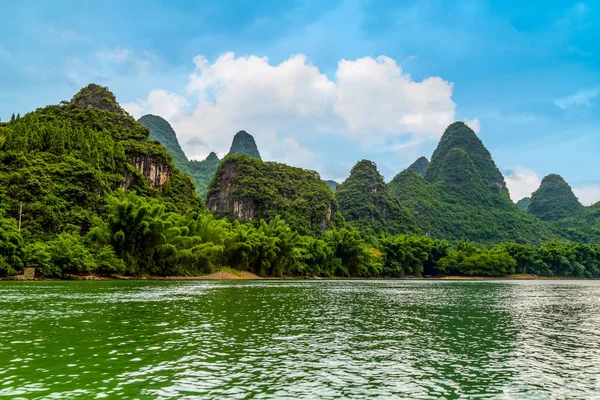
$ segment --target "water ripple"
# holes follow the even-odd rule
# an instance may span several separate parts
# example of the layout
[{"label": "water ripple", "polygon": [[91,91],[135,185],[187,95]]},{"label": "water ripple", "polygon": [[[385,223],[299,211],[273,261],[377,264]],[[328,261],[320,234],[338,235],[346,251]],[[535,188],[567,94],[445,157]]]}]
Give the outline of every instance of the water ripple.
[{"label": "water ripple", "polygon": [[0,282],[0,398],[51,399],[81,398],[160,399],[228,398],[287,399],[310,398],[499,398],[600,398],[600,281],[456,282],[424,281],[260,281],[246,282]]}]

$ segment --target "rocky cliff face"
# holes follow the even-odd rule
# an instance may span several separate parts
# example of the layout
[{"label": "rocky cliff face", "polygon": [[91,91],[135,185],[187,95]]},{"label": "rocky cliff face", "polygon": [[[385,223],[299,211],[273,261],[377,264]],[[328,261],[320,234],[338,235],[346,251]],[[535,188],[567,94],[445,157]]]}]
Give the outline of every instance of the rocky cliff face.
[{"label": "rocky cliff face", "polygon": [[[145,178],[149,180],[150,186],[154,188],[162,188],[166,182],[170,180],[173,172],[171,166],[159,160],[154,155],[137,155],[131,160],[131,164],[142,173]],[[127,171],[122,187],[123,191],[127,189],[133,184],[135,177]]]},{"label": "rocky cliff face", "polygon": [[117,113],[123,115],[128,115],[117,102],[113,93],[108,90],[108,88],[93,83],[86,86],[88,87],[83,88],[72,98],[71,103],[80,108],[92,108]]},{"label": "rocky cliff face", "polygon": [[206,200],[206,206],[209,211],[213,213],[224,213],[231,212],[235,218],[244,221],[249,221],[253,219],[256,211],[254,202],[250,200],[244,200],[237,198],[234,194],[237,183],[238,173],[238,163],[225,163],[221,169],[220,174],[217,178],[216,184],[220,190],[209,194]]},{"label": "rocky cliff face", "polygon": [[245,221],[264,219],[270,220],[280,215],[292,228],[303,234],[320,231],[343,223],[334,194],[320,178],[316,172],[273,162],[266,162],[244,155],[228,155],[219,165],[214,178],[209,187],[206,199],[206,207],[211,212]]}]

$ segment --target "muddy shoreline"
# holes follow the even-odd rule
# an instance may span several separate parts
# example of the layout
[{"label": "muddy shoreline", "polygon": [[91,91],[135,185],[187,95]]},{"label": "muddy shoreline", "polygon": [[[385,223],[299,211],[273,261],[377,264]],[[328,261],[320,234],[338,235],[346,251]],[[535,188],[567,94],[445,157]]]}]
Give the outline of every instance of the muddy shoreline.
[{"label": "muddy shoreline", "polygon": [[469,281],[517,280],[595,280],[588,278],[548,277],[526,274],[519,274],[507,276],[490,277],[486,276],[457,276],[453,275],[443,276],[427,276],[423,277],[407,276],[399,278],[379,277],[318,277],[314,276],[294,277],[290,276],[276,277],[264,277],[245,271],[238,271],[227,269],[205,275],[185,276],[137,276],[115,275],[68,275],[62,278],[35,278],[31,279],[25,278],[21,275],[17,275],[6,277],[1,277],[0,281],[93,281],[116,280],[159,280],[182,281],[202,281],[225,280],[367,280],[380,281],[403,280],[423,280],[427,281],[438,280]]}]

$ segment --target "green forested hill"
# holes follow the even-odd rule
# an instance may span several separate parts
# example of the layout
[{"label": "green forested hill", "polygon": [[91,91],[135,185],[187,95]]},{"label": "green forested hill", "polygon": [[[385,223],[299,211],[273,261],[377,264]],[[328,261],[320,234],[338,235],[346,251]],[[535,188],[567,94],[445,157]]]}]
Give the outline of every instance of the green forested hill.
[{"label": "green forested hill", "polygon": [[578,200],[569,184],[559,175],[552,174],[545,177],[537,191],[533,192],[527,211],[541,220],[548,221],[553,227],[558,236],[578,242],[589,243],[596,243],[600,241],[600,203],[585,208]]},{"label": "green forested hill", "polygon": [[229,154],[238,155],[247,155],[253,158],[261,159],[261,157],[253,136],[246,132],[247,131],[241,131],[237,132],[233,139],[230,149]]},{"label": "green forested hill", "polygon": [[368,234],[378,234],[382,232],[388,232],[394,234],[418,231],[414,217],[409,210],[399,204],[398,200],[388,193],[388,188],[373,162],[366,160],[361,160],[352,168],[350,176],[336,188],[336,198],[343,216],[351,225]]},{"label": "green forested hill", "polygon": [[528,212],[545,221],[556,221],[565,218],[574,216],[582,212],[584,207],[579,201],[568,184],[560,175],[552,174],[547,176],[543,179],[539,189],[533,193],[528,208]]},{"label": "green forested hill", "polygon": [[169,123],[161,117],[153,115],[145,115],[138,120],[138,122],[150,129],[150,139],[157,141],[162,144],[171,155],[175,165],[181,172],[186,173],[190,175],[195,186],[196,192],[201,197],[205,198],[208,185],[212,179],[219,163],[219,159],[215,153],[212,151],[206,159],[201,161],[193,160],[189,160],[181,148],[175,132]]},{"label": "green forested hill", "polygon": [[155,115],[149,114],[141,117],[138,122],[149,129],[150,132],[149,139],[156,141],[162,144],[172,157],[175,166],[182,172],[188,172],[189,168],[189,162],[187,157],[180,146],[175,132],[169,123],[161,117]]},{"label": "green forested hill", "polygon": [[[186,170],[196,180],[214,175],[205,201],[212,214],[204,207],[183,167],[176,167],[163,142],[181,163],[185,159],[173,132],[156,117],[144,122],[164,134],[149,138],[150,130],[131,118],[119,105],[109,90],[92,83],[69,100],[0,123],[0,277],[17,274],[22,266],[34,266],[39,277],[67,278],[73,274],[184,275],[208,273],[225,266],[265,276],[388,276],[452,274],[498,276],[516,273],[530,273],[548,276],[600,277],[600,245],[600,206],[584,207],[577,203],[568,213],[554,203],[573,204],[571,193],[561,183],[554,195],[548,181],[536,194],[547,223],[511,204],[502,177],[481,141],[463,124],[451,124],[422,176],[423,160],[399,174],[386,186],[374,163],[364,160],[358,163],[334,194],[316,172],[261,160],[251,135],[237,134],[231,152],[247,152],[256,156],[230,154],[221,162],[213,152],[203,162],[191,161]],[[573,241],[549,240],[559,236]],[[420,229],[431,237],[420,236]]]},{"label": "green forested hill", "polygon": [[[67,268],[74,271],[104,269],[121,268],[123,262],[116,259],[111,246],[84,244],[85,236],[102,223],[100,217],[105,213],[111,196],[127,191],[155,201],[167,210],[203,209],[202,201],[194,194],[190,180],[173,169],[172,157],[162,146],[148,139],[148,129],[139,124],[119,106],[112,93],[103,87],[91,84],[75,95],[71,101],[39,109],[2,126],[3,141],[0,150],[0,219],[8,219],[1,224],[13,231],[13,244],[17,237],[21,240],[20,254],[12,256],[12,261],[0,260],[0,273],[13,270],[24,261],[35,264],[47,264],[52,257],[68,257],[76,250],[80,256],[64,262],[81,263]],[[14,232],[15,222],[21,219],[21,232]],[[46,269],[48,276],[55,273]],[[48,251],[52,247],[56,253]]]},{"label": "green forested hill", "polygon": [[220,215],[237,218],[244,221],[257,221],[261,219],[273,219],[278,215],[288,222],[291,227],[302,233],[318,232],[330,226],[338,226],[341,220],[334,194],[321,179],[317,172],[289,166],[273,162],[266,162],[244,155],[228,155],[220,164],[214,178],[209,187],[206,203],[208,209]]},{"label": "green forested hill", "polygon": [[429,160],[425,157],[420,157],[412,164],[406,169],[411,170],[422,176],[424,176],[426,171],[429,164]]},{"label": "green forested hill", "polygon": [[[175,132],[169,123],[159,116],[151,115],[146,115],[137,120],[143,125],[150,129],[150,139],[155,140],[162,144],[172,156],[175,165],[181,172],[189,174],[194,182],[197,194],[205,199],[208,186],[214,175],[220,161],[216,153],[212,152],[203,160],[189,160],[181,148]],[[229,154],[245,154],[251,157],[261,159],[260,154],[255,142],[253,136],[244,131],[239,131],[234,137],[230,149]]]},{"label": "green forested hill", "polygon": [[467,239],[484,243],[496,243],[509,240],[520,242],[541,242],[554,236],[550,227],[523,211],[511,202],[503,177],[483,143],[469,127],[459,121],[448,127],[434,153],[423,178],[413,171],[405,171],[396,176],[389,184],[390,191],[398,198],[403,205],[414,211],[418,225],[428,234],[434,237],[456,240]]},{"label": "green forested hill", "polygon": [[189,161],[189,172],[196,186],[196,191],[201,197],[205,198],[206,196],[208,187],[215,174],[220,161],[217,155],[212,151],[207,157],[207,158],[201,161],[193,160]]}]

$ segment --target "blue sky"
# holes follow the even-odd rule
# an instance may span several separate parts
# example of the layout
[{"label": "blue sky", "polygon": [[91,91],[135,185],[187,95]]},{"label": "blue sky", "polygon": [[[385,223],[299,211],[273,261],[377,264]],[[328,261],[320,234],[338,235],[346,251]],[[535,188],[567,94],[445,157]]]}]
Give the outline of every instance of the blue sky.
[{"label": "blue sky", "polygon": [[80,1],[31,1],[3,6],[6,15],[0,28],[0,117],[5,121],[13,112],[21,113],[71,97],[81,87],[92,81],[108,86],[131,113],[159,112],[173,124],[189,157],[201,158],[213,149],[223,156],[234,132],[244,128],[254,135],[265,158],[319,170],[324,178],[343,179],[357,160],[364,158],[374,160],[388,180],[420,155],[430,156],[448,120],[465,120],[476,130],[493,155],[515,198],[531,192],[546,173],[561,173],[585,203],[600,200],[600,20],[600,2],[534,1],[312,1],[114,1],[90,2]]}]

